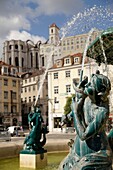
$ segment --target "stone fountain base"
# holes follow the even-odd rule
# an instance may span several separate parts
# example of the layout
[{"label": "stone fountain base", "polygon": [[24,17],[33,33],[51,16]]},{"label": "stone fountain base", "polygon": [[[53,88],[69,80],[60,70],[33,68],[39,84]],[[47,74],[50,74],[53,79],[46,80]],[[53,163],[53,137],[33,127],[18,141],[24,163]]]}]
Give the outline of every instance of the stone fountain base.
[{"label": "stone fountain base", "polygon": [[29,168],[37,169],[38,168],[45,168],[43,167],[47,166],[47,152],[43,152],[45,153],[32,154],[28,154],[20,153],[20,167]]}]

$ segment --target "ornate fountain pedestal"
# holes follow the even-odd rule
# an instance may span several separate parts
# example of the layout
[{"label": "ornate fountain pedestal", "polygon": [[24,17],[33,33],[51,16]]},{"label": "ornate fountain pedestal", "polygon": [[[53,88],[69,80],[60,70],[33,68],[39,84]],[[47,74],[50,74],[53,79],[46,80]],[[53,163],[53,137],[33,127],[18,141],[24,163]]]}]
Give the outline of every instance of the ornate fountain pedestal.
[{"label": "ornate fountain pedestal", "polygon": [[34,111],[33,113],[29,113],[28,118],[29,122],[28,122],[30,125],[30,130],[31,128],[29,135],[25,138],[23,150],[20,153],[20,167],[39,169],[40,168],[44,168],[47,164],[47,150],[46,150],[42,147],[45,145],[46,141],[46,135],[48,132],[47,127],[42,123],[44,122],[42,117],[41,114],[40,108],[36,107],[34,107]]},{"label": "ornate fountain pedestal", "polygon": [[47,151],[45,151],[42,153],[34,154],[20,153],[20,167],[29,168],[38,169],[39,168],[43,168],[47,166]]}]

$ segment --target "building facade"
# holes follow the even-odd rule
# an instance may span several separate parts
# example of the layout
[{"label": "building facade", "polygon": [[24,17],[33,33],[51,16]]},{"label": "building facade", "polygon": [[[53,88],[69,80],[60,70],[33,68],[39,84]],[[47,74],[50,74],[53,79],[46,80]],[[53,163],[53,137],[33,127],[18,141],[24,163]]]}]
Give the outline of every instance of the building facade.
[{"label": "building facade", "polygon": [[[81,69],[82,59],[82,53],[78,53],[76,54],[67,56],[57,60],[53,67],[49,69],[48,74],[48,94],[49,102],[48,100],[49,112],[49,130],[52,131],[57,131],[61,130],[60,127],[61,118],[63,115],[64,111],[64,107],[66,103],[67,97],[73,96],[71,95],[76,93],[75,92],[73,88],[73,80],[75,80],[78,82],[79,82]],[[87,57],[85,60],[84,71],[84,75],[90,76],[90,72],[91,72]]]},{"label": "building facade", "polygon": [[21,97],[20,84],[20,79],[17,75],[17,68],[9,65],[1,61],[0,62],[0,124],[4,124],[6,126],[14,125],[18,125],[22,123],[21,114],[21,102],[20,95]]},{"label": "building facade", "polygon": [[[45,68],[48,63],[48,60],[52,62],[49,63],[49,67],[51,67],[54,63],[56,59],[61,58],[67,55],[70,55],[76,53],[83,53],[86,43],[88,36],[89,36],[88,33],[74,36],[66,37],[65,37],[62,39],[61,39],[59,34],[60,30],[54,22],[53,24],[49,26],[49,32],[48,39],[45,43],[41,43],[39,40],[35,45],[31,40],[23,41],[19,40],[15,40],[5,41],[4,43],[3,52],[3,56],[2,61],[10,65],[13,65],[17,67],[18,68],[18,72],[32,71],[36,69],[40,69]],[[89,44],[94,41],[96,37],[100,34],[100,31],[96,30],[91,34]]]},{"label": "building facade", "polygon": [[[41,71],[23,73],[21,76],[22,77],[21,90],[21,98],[22,106],[21,110],[22,114],[22,121],[23,126],[27,126],[28,124],[28,112],[29,114],[32,110],[34,105],[36,105],[40,107],[45,124],[48,124],[48,94],[48,90],[47,75],[44,79],[44,70],[39,70]],[[45,82],[42,82],[43,81]]]}]

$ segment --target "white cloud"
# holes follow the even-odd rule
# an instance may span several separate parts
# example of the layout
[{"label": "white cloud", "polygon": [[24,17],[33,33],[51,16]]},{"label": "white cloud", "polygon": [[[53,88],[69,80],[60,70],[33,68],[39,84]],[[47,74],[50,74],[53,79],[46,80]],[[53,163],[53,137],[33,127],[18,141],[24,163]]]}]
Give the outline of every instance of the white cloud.
[{"label": "white cloud", "polygon": [[76,12],[76,14],[79,10],[84,8],[84,2],[81,0],[47,0],[43,1],[45,0],[42,1],[38,0],[38,8],[37,6],[35,13],[36,11],[38,16],[39,15],[43,14],[48,15],[60,14],[69,15],[74,13],[72,12]]},{"label": "white cloud", "polygon": [[43,37],[37,36],[39,35],[36,36],[29,33],[25,31],[20,31],[22,32],[19,31],[14,30],[10,31],[10,32],[8,36],[6,36],[7,41],[8,40],[11,40],[12,39],[25,41],[29,39],[33,41],[35,43],[40,40],[42,41],[42,43],[46,41],[47,40]]}]

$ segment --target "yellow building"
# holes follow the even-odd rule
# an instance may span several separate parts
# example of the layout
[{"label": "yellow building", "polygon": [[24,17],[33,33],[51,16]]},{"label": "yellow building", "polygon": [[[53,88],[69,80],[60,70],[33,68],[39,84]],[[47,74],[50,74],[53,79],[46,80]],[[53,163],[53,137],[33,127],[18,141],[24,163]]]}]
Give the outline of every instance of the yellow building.
[{"label": "yellow building", "polygon": [[24,73],[20,76],[22,77],[21,92],[22,110],[23,126],[27,126],[28,124],[28,112],[29,114],[32,110],[33,105],[35,105],[40,106],[40,107],[45,123],[47,123],[48,111],[48,100],[47,102],[48,91],[47,76],[45,74],[44,70],[39,70],[41,71],[29,72]]},{"label": "yellow building", "polygon": [[4,124],[6,126],[14,125],[18,125],[21,124],[22,119],[21,118],[21,109],[20,88],[20,78],[18,78],[17,73],[17,68],[9,65],[1,61],[0,62],[0,124]]}]

